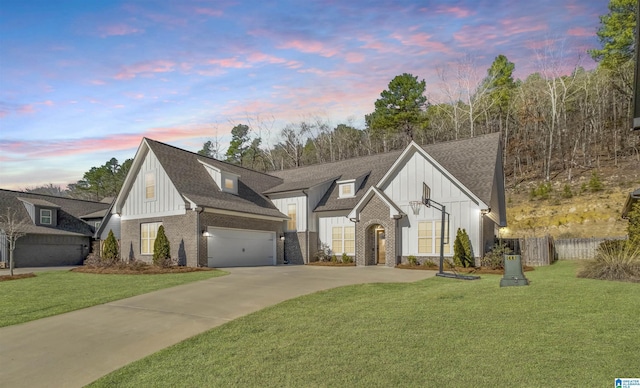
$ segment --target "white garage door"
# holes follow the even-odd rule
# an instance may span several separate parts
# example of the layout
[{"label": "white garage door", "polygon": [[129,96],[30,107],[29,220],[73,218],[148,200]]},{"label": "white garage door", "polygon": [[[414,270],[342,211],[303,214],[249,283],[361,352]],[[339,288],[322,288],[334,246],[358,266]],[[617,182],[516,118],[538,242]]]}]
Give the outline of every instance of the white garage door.
[{"label": "white garage door", "polygon": [[214,267],[260,266],[272,265],[276,265],[276,237],[275,232],[208,227],[209,237],[207,237],[208,241],[208,267]]}]

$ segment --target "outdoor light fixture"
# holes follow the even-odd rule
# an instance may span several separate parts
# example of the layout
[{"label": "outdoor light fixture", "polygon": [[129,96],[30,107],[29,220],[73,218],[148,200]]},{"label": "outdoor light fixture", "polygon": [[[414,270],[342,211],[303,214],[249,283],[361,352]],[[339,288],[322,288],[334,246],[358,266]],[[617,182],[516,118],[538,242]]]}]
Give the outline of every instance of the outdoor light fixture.
[{"label": "outdoor light fixture", "polygon": [[281,241],[285,241],[285,237],[282,233],[282,235],[280,235],[280,239]]},{"label": "outdoor light fixture", "polygon": [[491,212],[491,208],[486,208],[488,209],[481,209],[481,214],[484,215],[489,214]]},{"label": "outdoor light fixture", "polygon": [[202,236],[207,237],[211,236],[210,235],[210,234],[207,230],[203,230],[202,232]]}]

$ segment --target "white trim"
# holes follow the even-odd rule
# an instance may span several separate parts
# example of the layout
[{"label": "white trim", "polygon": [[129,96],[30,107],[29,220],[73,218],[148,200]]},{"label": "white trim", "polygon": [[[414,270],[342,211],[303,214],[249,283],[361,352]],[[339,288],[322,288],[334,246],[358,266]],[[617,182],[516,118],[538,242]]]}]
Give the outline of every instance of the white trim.
[{"label": "white trim", "polygon": [[248,218],[267,220],[274,221],[281,221],[290,219],[287,217],[281,217],[261,215],[254,214],[228,210],[219,209],[211,208],[205,208],[204,212],[209,213],[216,214],[229,215]]},{"label": "white trim", "polygon": [[[414,141],[412,141],[401,154],[383,177],[375,186],[380,187],[384,186],[388,181],[394,177],[400,167],[406,163],[405,159],[406,159],[411,151],[418,152],[429,162],[447,178],[451,180],[456,186],[474,202],[480,206],[480,208],[489,208],[490,206],[480,199],[463,184],[452,174],[440,164],[421,147]],[[441,202],[444,199],[433,199]]]},{"label": "white trim", "polygon": [[389,218],[403,217],[405,214],[399,207],[380,190],[374,186],[369,188],[369,189],[353,209],[347,216],[350,219],[359,219],[360,208],[365,204],[372,198],[374,194],[379,196],[382,200],[389,208]]},{"label": "white trim", "polygon": [[183,215],[186,214],[186,208],[179,209],[173,210],[172,211],[153,213],[145,213],[142,215],[121,215],[120,219],[123,221],[143,219],[151,218],[155,218],[169,216]]}]

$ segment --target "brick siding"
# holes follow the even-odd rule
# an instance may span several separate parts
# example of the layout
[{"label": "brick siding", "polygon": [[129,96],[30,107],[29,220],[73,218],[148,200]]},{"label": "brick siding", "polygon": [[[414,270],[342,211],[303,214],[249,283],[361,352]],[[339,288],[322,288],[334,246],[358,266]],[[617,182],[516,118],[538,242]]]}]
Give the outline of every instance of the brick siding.
[{"label": "brick siding", "polygon": [[375,194],[360,212],[359,216],[360,221],[356,225],[356,263],[358,266],[367,265],[376,265],[375,248],[375,234],[374,230],[376,225],[380,225],[384,228],[386,241],[385,252],[386,266],[391,267],[395,267],[397,263],[396,246],[396,241],[401,241],[397,235],[399,232],[396,220],[389,217],[389,207]]}]

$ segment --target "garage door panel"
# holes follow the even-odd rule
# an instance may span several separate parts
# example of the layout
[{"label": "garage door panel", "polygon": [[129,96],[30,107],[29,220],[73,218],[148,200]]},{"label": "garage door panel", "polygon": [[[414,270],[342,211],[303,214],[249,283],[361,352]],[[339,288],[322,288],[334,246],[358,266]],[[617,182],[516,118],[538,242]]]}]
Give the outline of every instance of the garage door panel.
[{"label": "garage door panel", "polygon": [[275,232],[232,229],[216,228],[209,227],[208,231],[210,235],[208,238],[208,267],[257,266],[275,265]]}]

